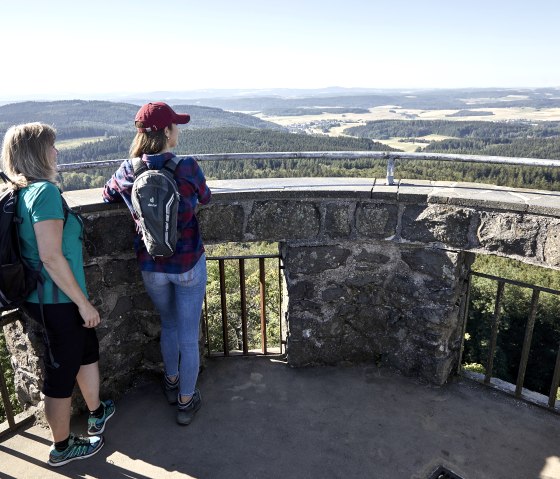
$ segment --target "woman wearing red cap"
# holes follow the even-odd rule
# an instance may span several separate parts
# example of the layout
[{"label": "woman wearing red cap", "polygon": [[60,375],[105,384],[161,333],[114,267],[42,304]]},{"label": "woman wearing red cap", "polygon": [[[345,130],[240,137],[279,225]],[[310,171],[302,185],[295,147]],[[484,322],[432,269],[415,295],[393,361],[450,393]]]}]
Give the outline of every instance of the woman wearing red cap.
[{"label": "woman wearing red cap", "polygon": [[[139,233],[135,240],[135,249],[146,289],[161,317],[161,349],[164,365],[164,392],[169,403],[178,405],[177,422],[182,425],[189,424],[201,405],[201,395],[196,386],[199,368],[199,351],[198,344],[200,319],[207,278],[206,259],[195,211],[197,203],[206,204],[210,201],[211,194],[202,171],[195,159],[187,156],[182,158],[175,171],[174,175],[180,194],[177,227],[178,232],[175,253],[169,257],[151,257]],[[187,124],[191,117],[187,114],[177,114],[168,104],[157,102],[142,106],[135,117],[136,135],[130,147],[130,157],[142,159],[149,169],[160,169],[175,156],[171,151],[178,144],[179,124]],[[123,162],[104,188],[103,197],[106,202],[124,201],[135,217],[131,199],[131,194],[134,177],[132,160],[128,159]]]}]

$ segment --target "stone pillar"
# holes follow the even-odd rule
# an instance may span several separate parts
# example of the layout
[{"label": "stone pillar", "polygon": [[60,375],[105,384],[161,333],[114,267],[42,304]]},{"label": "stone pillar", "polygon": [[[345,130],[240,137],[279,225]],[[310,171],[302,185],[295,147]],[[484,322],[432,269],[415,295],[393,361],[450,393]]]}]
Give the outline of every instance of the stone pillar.
[{"label": "stone pillar", "polygon": [[285,262],[287,296],[286,311],[288,326],[288,363],[293,366],[339,363],[345,361],[380,361],[397,368],[407,375],[420,376],[438,385],[444,383],[457,363],[461,339],[460,305],[466,292],[465,279],[473,256],[464,253],[433,249],[407,244],[368,241],[341,243],[334,245],[304,245],[288,242],[282,245],[282,254]]}]

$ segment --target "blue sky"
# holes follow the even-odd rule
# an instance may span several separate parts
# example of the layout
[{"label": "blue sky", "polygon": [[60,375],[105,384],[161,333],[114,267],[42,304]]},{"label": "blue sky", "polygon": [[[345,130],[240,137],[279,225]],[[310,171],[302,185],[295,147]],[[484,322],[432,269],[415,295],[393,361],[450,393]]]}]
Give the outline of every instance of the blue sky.
[{"label": "blue sky", "polygon": [[0,41],[3,48],[3,67],[0,76],[0,99],[42,95],[64,98],[103,94],[223,88],[321,88],[331,86],[374,88],[540,87],[551,86],[560,87],[560,3],[556,0],[472,0],[465,2],[430,0],[321,0],[205,0],[166,0],[161,2],[140,0],[100,0],[89,2],[70,0],[16,0],[0,8]]}]

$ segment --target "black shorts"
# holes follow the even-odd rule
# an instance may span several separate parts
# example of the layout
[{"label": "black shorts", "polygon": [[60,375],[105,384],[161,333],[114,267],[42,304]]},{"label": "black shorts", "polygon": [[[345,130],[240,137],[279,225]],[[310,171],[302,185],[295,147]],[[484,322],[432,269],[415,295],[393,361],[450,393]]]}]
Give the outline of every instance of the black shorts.
[{"label": "black shorts", "polygon": [[[42,389],[44,395],[55,398],[66,398],[71,397],[75,384],[77,375],[81,366],[94,363],[99,360],[99,345],[95,328],[85,328],[77,306],[73,303],[59,303],[57,304],[47,304],[43,306],[45,322],[52,356],[59,367],[55,368],[51,362],[49,352],[45,351],[44,361],[45,365],[45,376]],[[39,304],[26,302],[25,309],[42,327],[42,322]]]}]

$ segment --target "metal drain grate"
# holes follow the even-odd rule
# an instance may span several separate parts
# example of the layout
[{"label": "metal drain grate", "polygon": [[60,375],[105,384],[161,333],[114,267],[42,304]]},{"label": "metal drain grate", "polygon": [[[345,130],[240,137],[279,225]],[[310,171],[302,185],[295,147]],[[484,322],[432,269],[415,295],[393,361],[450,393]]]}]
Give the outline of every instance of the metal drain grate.
[{"label": "metal drain grate", "polygon": [[462,477],[456,474],[443,466],[439,466],[428,478],[429,479],[463,479]]}]

